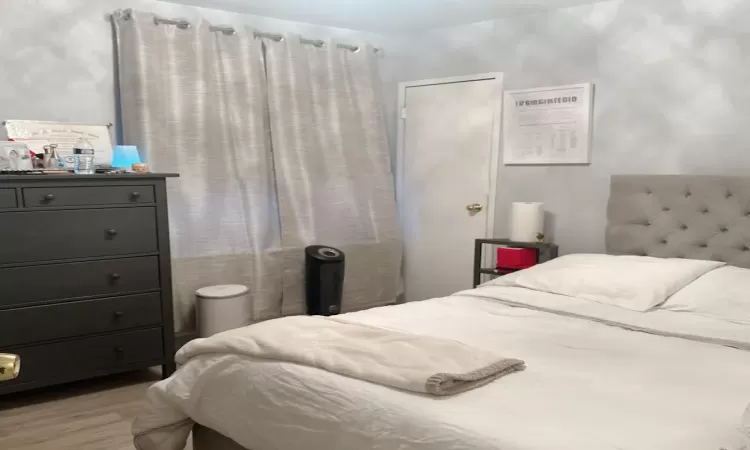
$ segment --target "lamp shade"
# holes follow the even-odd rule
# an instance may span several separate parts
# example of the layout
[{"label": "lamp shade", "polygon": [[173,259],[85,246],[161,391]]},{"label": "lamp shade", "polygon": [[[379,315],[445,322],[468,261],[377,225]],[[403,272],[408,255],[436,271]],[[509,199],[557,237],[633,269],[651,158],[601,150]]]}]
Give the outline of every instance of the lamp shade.
[{"label": "lamp shade", "polygon": [[131,169],[132,164],[141,162],[138,150],[136,146],[126,145],[118,145],[114,147],[113,152],[112,167],[117,168]]}]

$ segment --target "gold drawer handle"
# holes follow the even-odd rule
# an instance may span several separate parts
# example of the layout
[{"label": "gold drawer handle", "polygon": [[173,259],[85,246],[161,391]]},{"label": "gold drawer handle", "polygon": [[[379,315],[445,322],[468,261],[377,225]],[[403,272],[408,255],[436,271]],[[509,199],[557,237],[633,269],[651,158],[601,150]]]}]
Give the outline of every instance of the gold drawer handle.
[{"label": "gold drawer handle", "polygon": [[20,373],[21,363],[20,357],[18,355],[10,354],[4,354],[0,353],[0,382],[4,381],[8,381],[14,379],[18,377]]}]

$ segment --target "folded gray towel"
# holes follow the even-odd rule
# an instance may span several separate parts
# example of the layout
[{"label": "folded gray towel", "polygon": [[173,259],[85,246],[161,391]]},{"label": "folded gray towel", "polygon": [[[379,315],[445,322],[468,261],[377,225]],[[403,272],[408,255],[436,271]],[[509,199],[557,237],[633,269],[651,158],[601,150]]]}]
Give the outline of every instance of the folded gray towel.
[{"label": "folded gray towel", "polygon": [[486,350],[468,346],[460,342],[436,337],[419,335],[352,322],[341,316],[328,317],[314,316],[292,316],[268,321],[218,334],[207,339],[191,341],[178,352],[176,359],[181,364],[193,357],[203,354],[235,354],[307,365],[343,375],[400,389],[440,396],[456,394],[482,386],[500,377],[524,369],[524,362],[517,359],[504,358]]},{"label": "folded gray towel", "polygon": [[438,396],[444,396],[457,394],[463,392],[480,387],[497,379],[506,375],[525,369],[525,362],[517,359],[508,358],[489,365],[480,369],[465,373],[438,373],[433,375],[428,378],[425,386],[427,393]]}]

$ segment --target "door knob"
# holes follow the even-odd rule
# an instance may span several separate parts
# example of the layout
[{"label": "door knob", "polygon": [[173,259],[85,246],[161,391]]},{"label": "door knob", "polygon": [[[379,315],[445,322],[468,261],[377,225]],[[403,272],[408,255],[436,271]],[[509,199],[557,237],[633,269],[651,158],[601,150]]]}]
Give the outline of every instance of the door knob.
[{"label": "door knob", "polygon": [[0,353],[0,382],[5,381],[11,380],[18,377],[20,370],[21,364],[20,357],[16,355],[10,354],[4,354]]},{"label": "door knob", "polygon": [[474,203],[466,206],[466,209],[471,212],[473,213],[480,212],[483,208],[484,207],[480,204],[478,203]]}]

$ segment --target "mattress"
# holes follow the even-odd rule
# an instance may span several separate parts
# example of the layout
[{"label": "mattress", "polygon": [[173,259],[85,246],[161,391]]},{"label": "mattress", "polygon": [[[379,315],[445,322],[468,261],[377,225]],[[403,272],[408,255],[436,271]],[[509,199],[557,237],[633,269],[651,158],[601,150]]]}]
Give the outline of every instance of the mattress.
[{"label": "mattress", "polygon": [[[251,450],[425,449],[436,450],[599,450],[609,448],[648,450],[740,449],[746,438],[740,430],[740,419],[750,399],[750,352],[700,340],[701,335],[720,335],[723,340],[750,343],[750,327],[709,318],[664,311],[649,313],[647,323],[638,324],[639,332],[628,328],[627,323],[642,314],[547,293],[509,287],[489,286],[443,298],[346,314],[350,321],[457,340],[527,362],[527,369],[479,389],[448,398],[436,398],[392,389],[309,367],[275,361],[260,360],[228,354],[217,354],[193,359],[180,369],[180,376],[163,382],[149,394],[159,396],[186,416]],[[697,340],[659,335],[660,328],[666,335],[675,332],[697,336]],[[558,313],[546,310],[557,304],[562,305]]]}]

